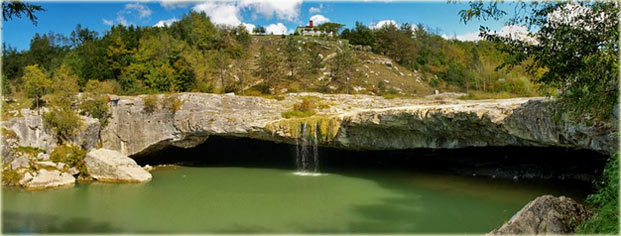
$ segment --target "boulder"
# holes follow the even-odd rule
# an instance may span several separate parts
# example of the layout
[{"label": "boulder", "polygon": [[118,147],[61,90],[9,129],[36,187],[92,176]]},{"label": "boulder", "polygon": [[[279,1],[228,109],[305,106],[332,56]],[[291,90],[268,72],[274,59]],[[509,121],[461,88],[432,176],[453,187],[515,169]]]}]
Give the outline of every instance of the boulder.
[{"label": "boulder", "polygon": [[10,167],[14,170],[21,168],[24,168],[29,167],[29,159],[25,156],[21,156],[14,158],[10,164]]},{"label": "boulder", "polygon": [[85,158],[86,167],[91,177],[92,177],[99,181],[106,182],[145,182],[150,181],[152,177],[150,173],[141,168],[134,160],[116,151],[105,149],[97,149],[88,153]]},{"label": "boulder", "polygon": [[28,190],[39,190],[58,187],[65,186],[73,185],[75,182],[75,178],[69,174],[61,172],[56,170],[41,169],[33,175],[27,172],[20,181],[24,188]]},{"label": "boulder", "polygon": [[591,213],[586,207],[567,197],[562,196],[558,198],[550,195],[545,195],[537,198],[526,205],[505,224],[499,228],[492,231],[487,235],[522,234],[527,234],[531,235],[540,234],[573,234],[576,226],[589,217]]}]

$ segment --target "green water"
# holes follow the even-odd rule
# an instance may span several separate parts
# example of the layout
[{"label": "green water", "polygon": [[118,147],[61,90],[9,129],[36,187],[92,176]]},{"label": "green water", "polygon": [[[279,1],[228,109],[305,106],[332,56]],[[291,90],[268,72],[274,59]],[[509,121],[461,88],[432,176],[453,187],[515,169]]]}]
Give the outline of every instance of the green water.
[{"label": "green water", "polygon": [[188,233],[437,233],[485,233],[506,221],[525,204],[537,196],[544,194],[566,195],[581,198],[586,194],[563,189],[561,185],[537,185],[518,182],[479,178],[417,173],[391,172],[354,172],[332,173],[314,177],[293,175],[292,171],[279,169],[196,167],[181,167],[174,169],[162,169],[153,171],[153,181],[145,184],[119,184],[101,183],[79,184],[72,188],[38,192],[29,192],[13,188],[2,188],[2,225],[4,233],[52,232]]}]

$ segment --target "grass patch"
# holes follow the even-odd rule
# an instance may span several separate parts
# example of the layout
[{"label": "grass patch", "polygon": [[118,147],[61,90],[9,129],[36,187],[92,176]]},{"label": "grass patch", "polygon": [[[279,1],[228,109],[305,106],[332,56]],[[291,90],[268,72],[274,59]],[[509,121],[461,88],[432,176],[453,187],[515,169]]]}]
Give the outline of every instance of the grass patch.
[{"label": "grass patch", "polygon": [[39,153],[45,153],[45,150],[36,147],[26,146],[18,146],[13,149],[14,152],[29,156],[33,157],[37,157]]},{"label": "grass patch", "polygon": [[469,91],[466,96],[459,97],[458,99],[465,100],[472,100],[493,99],[505,99],[509,98],[522,97],[515,94],[510,93],[506,92],[499,92],[497,93],[493,92],[473,91]]},{"label": "grass patch", "polygon": [[10,139],[14,139],[18,141],[19,141],[19,138],[16,133],[12,130],[3,127],[1,128],[1,132],[2,138],[6,139],[4,140]]},{"label": "grass patch", "polygon": [[170,94],[164,96],[164,98],[160,101],[161,107],[162,107],[171,111],[171,113],[175,114],[178,110],[180,110],[185,101],[181,99],[179,99],[179,96],[175,94],[174,95]]},{"label": "grass patch", "polygon": [[157,109],[158,103],[158,97],[154,95],[147,95],[142,98],[142,100],[144,104],[143,110],[147,113],[151,113],[155,111]]},{"label": "grass patch", "polygon": [[88,172],[85,163],[84,159],[86,155],[86,151],[85,151],[78,147],[69,145],[57,145],[54,149],[50,154],[50,159],[54,162],[66,163],[70,167],[76,167],[80,171],[80,175],[88,175]]},{"label": "grass patch", "polygon": [[602,175],[602,181],[596,185],[598,189],[597,192],[588,196],[586,201],[588,206],[592,208],[594,213],[592,217],[581,223],[576,229],[576,233],[583,234],[612,234],[617,235],[619,232],[619,157],[617,152],[610,157],[606,167]]},{"label": "grass patch", "polygon": [[19,185],[19,180],[21,179],[21,175],[15,170],[12,170],[14,169],[8,167],[8,162],[4,168],[3,167],[2,174],[2,181],[3,185],[11,186],[15,186]]},{"label": "grass patch", "polygon": [[313,115],[316,114],[315,109],[316,105],[320,99],[320,98],[313,96],[305,96],[300,103],[294,104],[294,106],[292,110],[284,112],[280,115],[285,118],[300,117],[308,117]]}]

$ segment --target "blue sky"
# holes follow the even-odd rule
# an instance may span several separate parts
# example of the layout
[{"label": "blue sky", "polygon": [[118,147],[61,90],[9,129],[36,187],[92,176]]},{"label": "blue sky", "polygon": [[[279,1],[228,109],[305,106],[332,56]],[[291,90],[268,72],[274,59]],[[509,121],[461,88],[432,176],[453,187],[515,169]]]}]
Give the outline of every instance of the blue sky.
[{"label": "blue sky", "polygon": [[[47,10],[37,13],[40,22],[36,27],[29,20],[17,18],[2,24],[2,41],[20,50],[28,48],[30,40],[35,34],[52,32],[68,35],[78,24],[101,33],[110,28],[110,24],[132,24],[140,26],[152,26],[166,21],[170,22],[181,18],[183,14],[193,10],[206,12],[215,23],[234,25],[245,24],[249,27],[261,25],[276,33],[289,33],[299,25],[306,24],[311,17],[319,21],[327,21],[341,23],[347,28],[353,27],[356,20],[370,26],[390,21],[400,24],[404,23],[423,24],[434,32],[451,37],[456,36],[460,39],[471,40],[476,37],[481,22],[474,21],[465,25],[459,21],[458,11],[467,8],[467,3],[448,3],[443,1],[429,2],[323,2],[319,1],[305,2],[298,0],[285,1],[281,0],[242,0],[235,2],[143,2],[34,2]],[[487,26],[498,31],[503,27],[502,22],[482,22]]]}]

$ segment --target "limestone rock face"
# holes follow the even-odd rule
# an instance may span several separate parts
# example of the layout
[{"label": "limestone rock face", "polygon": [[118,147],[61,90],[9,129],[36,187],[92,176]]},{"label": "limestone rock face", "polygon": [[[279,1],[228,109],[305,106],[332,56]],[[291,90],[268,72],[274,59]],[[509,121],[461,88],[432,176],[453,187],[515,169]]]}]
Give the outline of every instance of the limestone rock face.
[{"label": "limestone rock face", "polygon": [[143,169],[132,159],[116,151],[104,149],[99,149],[88,152],[84,160],[86,164],[87,169],[91,177],[103,182],[143,182],[150,181],[152,178],[151,174]]},{"label": "limestone rock face", "polygon": [[[144,96],[122,97],[117,106],[111,106],[112,117],[108,125],[100,132],[104,148],[116,150],[128,156],[152,153],[170,145],[187,148],[198,145],[212,135],[252,138],[294,144],[301,133],[301,126],[310,127],[322,137],[320,145],[354,150],[387,150],[419,148],[452,148],[494,146],[549,146],[588,149],[608,153],[616,147],[615,128],[608,125],[595,125],[587,127],[553,119],[554,102],[541,98],[521,98],[471,101],[451,99],[386,99],[376,96],[308,93],[288,94],[281,100],[242,96],[192,93],[185,93],[178,96],[184,103],[175,113],[159,105],[154,111],[145,112],[143,100]],[[289,110],[305,96],[315,96],[323,106],[317,109],[317,115],[312,117],[283,119],[281,113]],[[161,102],[166,95],[157,95],[157,99]]]},{"label": "limestone rock face", "polygon": [[569,198],[561,196],[557,198],[550,195],[545,195],[537,198],[529,203],[511,218],[509,222],[489,233],[489,235],[520,234],[534,235],[537,234],[571,234],[575,232],[575,227],[590,216],[591,212],[582,205]]},{"label": "limestone rock face", "polygon": [[[519,98],[469,101],[442,97],[431,99],[386,99],[377,96],[309,93],[293,93],[284,95],[282,100],[245,96],[192,93],[176,94],[183,103],[178,110],[173,111],[166,108],[166,95],[154,95],[158,100],[154,110],[145,109],[144,96],[121,96],[117,105],[110,105],[111,117],[107,126],[102,129],[96,119],[83,117],[85,126],[71,142],[87,150],[94,148],[101,137],[102,147],[130,156],[153,153],[168,146],[190,148],[202,143],[211,136],[243,137],[294,144],[303,132],[303,127],[308,127],[321,138],[319,145],[354,150],[388,150],[422,148],[452,148],[498,146],[551,146],[593,150],[606,154],[615,149],[618,138],[615,134],[617,127],[610,124],[600,123],[589,126],[581,125],[554,118],[555,105],[552,100],[541,98]],[[42,118],[34,111],[22,110],[23,117],[16,117],[2,124],[4,128],[14,131],[20,139],[9,142],[4,140],[2,154],[5,161],[13,159],[9,148],[16,145],[37,147],[50,152],[55,145],[55,137],[43,127]],[[285,119],[280,115],[300,102],[305,95],[317,97],[317,116]]]},{"label": "limestone rock face", "polygon": [[[2,149],[3,161],[11,160],[13,155],[11,148],[18,146],[27,146],[39,148],[49,153],[55,148],[57,139],[53,133],[44,126],[42,115],[48,110],[42,108],[39,116],[35,110],[23,109],[19,112],[24,116],[13,118],[3,122],[3,128],[13,131],[17,136],[17,140],[13,140],[10,143],[3,141]],[[94,148],[98,144],[100,125],[97,119],[84,116],[79,116],[82,120],[82,126],[76,135],[70,138],[69,143],[79,146],[87,150]]]},{"label": "limestone rock face", "polygon": [[67,173],[61,172],[58,170],[54,170],[40,169],[39,171],[33,174],[27,172],[19,182],[28,190],[39,190],[58,187],[65,186],[73,185],[75,182],[75,178],[71,175]]}]

